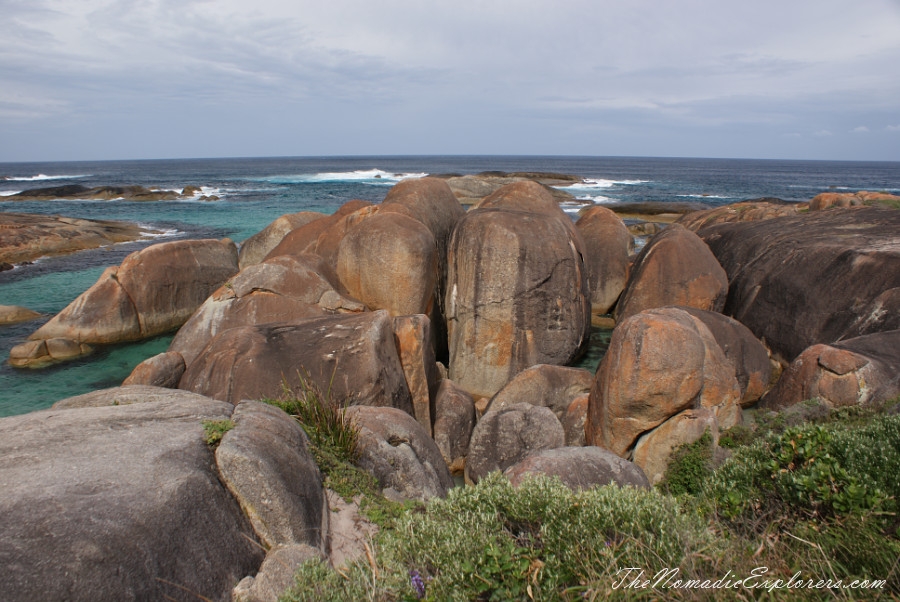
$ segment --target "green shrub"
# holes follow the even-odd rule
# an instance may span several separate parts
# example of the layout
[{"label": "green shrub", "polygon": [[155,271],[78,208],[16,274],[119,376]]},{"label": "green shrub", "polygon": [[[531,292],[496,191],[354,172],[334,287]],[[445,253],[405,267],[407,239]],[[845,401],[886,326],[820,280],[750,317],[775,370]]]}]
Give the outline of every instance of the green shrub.
[{"label": "green shrub", "polygon": [[224,420],[206,421],[202,422],[204,430],[204,440],[206,444],[214,448],[217,447],[225,433],[234,428],[235,424],[231,419],[222,419]]},{"label": "green shrub", "polygon": [[698,440],[692,443],[679,446],[671,455],[664,480],[660,483],[660,487],[672,495],[697,494],[701,491],[705,480],[712,474],[713,444],[712,437],[708,429]]}]

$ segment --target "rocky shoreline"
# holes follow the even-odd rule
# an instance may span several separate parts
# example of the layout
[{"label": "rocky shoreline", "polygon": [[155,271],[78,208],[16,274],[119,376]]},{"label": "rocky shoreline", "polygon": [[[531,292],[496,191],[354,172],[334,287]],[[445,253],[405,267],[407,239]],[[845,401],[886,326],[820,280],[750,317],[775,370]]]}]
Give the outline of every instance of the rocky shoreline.
[{"label": "rocky shoreline", "polygon": [[10,270],[14,264],[34,261],[42,257],[64,254],[137,240],[162,232],[132,223],[108,220],[95,220],[34,214],[0,212],[0,265]]},{"label": "rocky shoreline", "polygon": [[81,185],[74,184],[60,186],[29,189],[15,194],[3,197],[3,201],[45,201],[68,200],[100,200],[105,201],[118,200],[148,202],[152,201],[192,199],[196,197],[201,201],[214,201],[220,198],[215,195],[198,195],[201,189],[195,186],[184,187],[181,192],[133,185],[127,186],[108,186],[88,187]]},{"label": "rocky shoreline", "polygon": [[[559,174],[487,174],[401,181],[379,205],[352,200],[333,215],[284,215],[238,249],[229,239],[161,243],[132,254],[10,354],[14,364],[35,367],[88,353],[92,346],[139,339],[178,329],[168,351],[143,362],[121,387],[59,401],[53,409],[0,420],[0,482],[14,484],[0,501],[5,520],[0,528],[0,588],[18,599],[165,597],[185,600],[184,589],[213,600],[270,600],[279,591],[259,593],[277,564],[288,577],[304,558],[320,557],[340,568],[347,558],[336,543],[347,536],[330,510],[340,505],[324,485],[303,430],[283,410],[257,402],[312,383],[344,404],[361,437],[359,464],[391,500],[421,500],[446,496],[455,475],[474,485],[499,470],[516,484],[529,474],[557,475],[572,489],[604,484],[647,488],[660,482],[675,448],[742,424],[747,408],[786,408],[816,396],[826,407],[870,406],[900,393],[900,210],[865,206],[872,197],[814,199],[801,206],[761,200],[687,213],[657,232],[637,254],[623,218],[605,207],[592,207],[574,224],[547,183],[565,181]],[[570,366],[588,347],[592,318],[612,313],[616,321],[608,351],[595,374]],[[204,423],[231,424],[216,450],[203,442]],[[650,216],[666,207],[629,208]]]}]

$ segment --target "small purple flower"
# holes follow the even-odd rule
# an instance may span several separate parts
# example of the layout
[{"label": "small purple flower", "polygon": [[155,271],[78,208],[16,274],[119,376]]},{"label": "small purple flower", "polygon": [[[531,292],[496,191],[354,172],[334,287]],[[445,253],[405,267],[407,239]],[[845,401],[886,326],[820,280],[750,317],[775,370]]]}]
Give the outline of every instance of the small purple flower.
[{"label": "small purple flower", "polygon": [[416,593],[417,599],[423,599],[425,595],[425,584],[420,574],[417,570],[410,570],[409,573],[410,579],[410,583]]}]

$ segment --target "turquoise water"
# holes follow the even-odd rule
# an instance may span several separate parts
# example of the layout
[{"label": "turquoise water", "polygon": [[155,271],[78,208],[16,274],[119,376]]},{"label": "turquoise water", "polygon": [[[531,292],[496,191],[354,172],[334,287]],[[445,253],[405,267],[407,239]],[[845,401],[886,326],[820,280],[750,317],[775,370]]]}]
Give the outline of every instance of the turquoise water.
[{"label": "turquoise water", "polygon": [[[168,233],[162,240],[229,237],[239,243],[282,214],[301,211],[332,212],[353,197],[379,203],[392,185],[403,178],[442,173],[475,173],[487,170],[516,171],[553,171],[580,175],[587,180],[569,191],[586,202],[605,204],[634,201],[699,202],[712,206],[771,195],[790,201],[808,200],[817,193],[832,190],[881,190],[900,193],[900,163],[819,162],[605,157],[358,157],[272,158],[0,164],[0,212],[56,214],[93,219],[115,219],[139,223]],[[0,358],[95,282],[106,266],[119,264],[126,255],[154,241],[143,241],[43,260],[0,274],[0,304],[25,306],[45,314],[43,320],[0,328]],[[61,398],[119,384],[141,360],[167,349],[171,336],[141,343],[103,348],[88,358],[40,370],[18,370],[0,363],[0,417],[47,407]],[[19,203],[3,198],[21,190],[67,184],[100,185],[138,185],[180,190],[187,185],[200,186],[204,195],[214,194],[222,200],[211,202],[193,200],[138,203],[119,201],[60,201]],[[595,346],[579,365],[594,370],[608,342],[608,333],[594,331]]]}]

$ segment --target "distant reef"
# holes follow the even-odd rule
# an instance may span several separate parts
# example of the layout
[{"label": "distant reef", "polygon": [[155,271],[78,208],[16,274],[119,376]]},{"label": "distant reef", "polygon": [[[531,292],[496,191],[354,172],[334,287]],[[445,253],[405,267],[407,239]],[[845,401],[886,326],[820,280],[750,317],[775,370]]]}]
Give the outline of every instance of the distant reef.
[{"label": "distant reef", "polygon": [[93,220],[55,216],[0,212],[0,271],[5,266],[10,269],[13,264],[32,261],[41,257],[62,254],[105,246],[139,239],[149,234],[158,234],[159,232],[127,222],[104,220]]},{"label": "distant reef", "polygon": [[158,189],[134,185],[130,186],[108,186],[88,187],[81,185],[74,184],[60,186],[36,188],[23,191],[3,198],[7,201],[38,201],[61,200],[111,200],[144,201],[179,200],[190,198],[196,198],[202,201],[214,201],[220,198],[214,195],[204,196],[196,196],[201,189],[195,186],[184,187],[182,191]]}]

